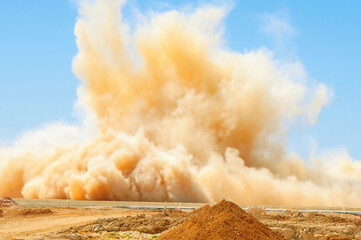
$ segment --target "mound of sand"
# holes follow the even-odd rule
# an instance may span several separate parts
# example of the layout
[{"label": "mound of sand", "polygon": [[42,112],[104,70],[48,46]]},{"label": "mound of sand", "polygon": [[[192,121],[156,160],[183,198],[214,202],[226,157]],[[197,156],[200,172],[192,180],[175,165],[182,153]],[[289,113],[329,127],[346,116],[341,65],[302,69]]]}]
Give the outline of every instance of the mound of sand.
[{"label": "mound of sand", "polygon": [[17,205],[17,203],[12,199],[8,197],[6,197],[1,199],[0,200],[0,208],[5,207],[9,207]]},{"label": "mound of sand", "polygon": [[12,206],[0,211],[0,217],[15,218],[13,217],[24,216],[37,216],[53,214],[53,213],[54,212],[49,209],[36,209],[38,208],[31,209],[33,208],[25,209],[20,209],[16,206]]},{"label": "mound of sand", "polygon": [[34,209],[31,208],[27,209],[23,209],[19,210],[19,213],[17,214],[25,216],[32,215],[43,215],[54,214],[52,213],[54,212],[49,209],[45,208],[45,209],[42,208],[38,209]]},{"label": "mound of sand", "polygon": [[208,206],[208,205],[196,211],[195,215],[190,219],[177,227],[161,235],[158,239],[163,240],[195,239],[200,240],[218,240],[220,239],[225,240],[229,239],[232,240],[237,239],[258,240],[281,240],[285,238],[280,233],[273,231],[265,225],[260,222],[252,216],[248,214],[238,206],[231,202],[224,200],[212,207]]},{"label": "mound of sand", "polygon": [[130,216],[118,218],[110,217],[112,218],[100,218],[94,222],[79,226],[75,226],[58,232],[62,234],[75,233],[81,234],[93,232],[116,232],[137,231],[141,233],[153,234],[157,234],[176,226],[188,220],[190,214],[179,211],[168,211],[169,215],[165,217],[160,213],[148,216],[144,214],[136,216]]}]

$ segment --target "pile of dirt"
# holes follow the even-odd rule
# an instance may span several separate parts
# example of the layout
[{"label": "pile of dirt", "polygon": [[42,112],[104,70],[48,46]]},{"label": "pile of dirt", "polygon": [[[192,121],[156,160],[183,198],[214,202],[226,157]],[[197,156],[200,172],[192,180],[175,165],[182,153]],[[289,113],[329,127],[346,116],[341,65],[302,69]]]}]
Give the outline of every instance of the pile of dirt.
[{"label": "pile of dirt", "polygon": [[18,207],[19,206],[11,206],[6,208],[5,207],[2,211],[0,208],[0,217],[10,218],[14,218],[20,216],[28,216],[30,217],[35,215],[39,216],[40,215],[44,215],[53,214],[54,212],[47,208],[27,208],[23,209]]},{"label": "pile of dirt", "polygon": [[26,209],[23,209],[19,210],[19,214],[24,216],[33,215],[44,215],[53,214],[53,211],[49,210],[51,209],[45,208],[30,208]]},{"label": "pile of dirt", "polygon": [[187,221],[177,227],[166,232],[157,239],[162,240],[176,240],[181,239],[216,240],[239,239],[256,240],[256,239],[280,240],[285,239],[280,233],[273,231],[265,225],[233,203],[225,200],[224,200],[212,207],[208,206],[208,205],[196,211],[194,216]]},{"label": "pile of dirt", "polygon": [[0,199],[0,208],[7,207],[16,206],[17,204],[14,200],[9,197],[5,197],[5,198]]},{"label": "pile of dirt", "polygon": [[109,232],[114,232],[137,231],[141,233],[155,234],[160,233],[173,227],[177,226],[182,223],[189,219],[189,213],[178,211],[168,211],[168,216],[164,216],[160,213],[148,216],[144,214],[136,216],[130,216],[118,218],[101,218],[94,222],[79,226],[76,226],[59,231],[58,234],[67,234],[72,233],[81,234]]}]

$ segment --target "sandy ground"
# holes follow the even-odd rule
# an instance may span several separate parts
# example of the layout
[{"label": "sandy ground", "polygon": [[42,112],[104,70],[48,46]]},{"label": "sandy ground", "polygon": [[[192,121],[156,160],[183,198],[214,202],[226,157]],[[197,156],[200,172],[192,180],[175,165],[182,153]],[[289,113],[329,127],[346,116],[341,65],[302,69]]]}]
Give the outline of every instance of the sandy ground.
[{"label": "sandy ground", "polygon": [[[112,201],[84,201],[53,199],[14,199],[19,205],[15,207],[3,208],[4,216],[0,218],[0,238],[20,238],[33,239],[42,238],[41,236],[55,232],[68,227],[84,224],[102,218],[129,216],[134,216],[146,212],[148,216],[154,213],[153,209],[161,209],[165,206],[163,202],[134,202]],[[180,207],[193,209],[205,205],[200,203],[167,203],[167,207],[174,208]],[[38,213],[26,214],[21,214],[23,209],[47,209],[51,210],[51,214]]]},{"label": "sandy ground", "polygon": [[48,208],[53,212],[45,214],[40,213],[28,214],[22,214],[20,208],[3,209],[5,212],[4,217],[0,218],[0,238],[10,238],[27,237],[27,239],[32,235],[38,235],[57,231],[63,228],[86,223],[95,220],[99,218],[124,216],[137,214],[136,211],[131,211],[120,209],[92,209],[70,208]]},{"label": "sandy ground", "polygon": [[[172,214],[166,219],[162,218],[160,210],[165,203],[116,202],[51,200],[36,200],[16,199],[18,205],[2,209],[0,216],[0,239],[85,239],[89,238],[96,239],[154,239],[163,231],[184,221],[193,208],[197,208],[205,204],[173,203],[167,203],[168,208],[173,209],[178,214]],[[350,214],[328,213],[323,214],[309,213],[301,213],[296,210],[277,212],[266,212],[261,209],[252,209],[248,212],[272,229],[280,232],[289,239],[361,239],[361,217]],[[125,229],[120,227],[124,221],[132,223]],[[165,229],[158,229],[157,224],[162,225]],[[112,226],[119,226],[112,230]],[[153,226],[149,227],[149,221]],[[178,210],[183,207],[183,211]]]}]

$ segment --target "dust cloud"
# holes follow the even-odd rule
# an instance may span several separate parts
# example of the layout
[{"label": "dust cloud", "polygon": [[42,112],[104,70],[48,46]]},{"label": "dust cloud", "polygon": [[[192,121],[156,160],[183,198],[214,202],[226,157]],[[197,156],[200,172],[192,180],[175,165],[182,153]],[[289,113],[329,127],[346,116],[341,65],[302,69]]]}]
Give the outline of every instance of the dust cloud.
[{"label": "dust cloud", "polygon": [[224,198],[245,204],[264,204],[338,206],[360,206],[361,192],[361,164],[351,159],[346,152],[333,154],[329,156],[314,156],[306,160],[299,159],[296,154],[287,152],[287,136],[289,127],[298,120],[313,125],[321,108],[328,102],[330,92],[324,85],[310,82],[300,62],[284,63],[277,61],[267,49],[240,53],[229,49],[222,38],[222,22],[227,10],[221,7],[206,6],[200,9],[154,13],[142,17],[134,29],[121,17],[122,0],[99,0],[79,2],[79,15],[75,28],[76,42],[79,50],[73,61],[73,70],[82,83],[78,89],[78,108],[84,119],[82,126],[72,126],[60,123],[50,124],[41,129],[29,132],[19,138],[12,147],[0,147],[0,196],[32,198],[57,198],[103,200],[182,201],[209,202],[218,201]]}]

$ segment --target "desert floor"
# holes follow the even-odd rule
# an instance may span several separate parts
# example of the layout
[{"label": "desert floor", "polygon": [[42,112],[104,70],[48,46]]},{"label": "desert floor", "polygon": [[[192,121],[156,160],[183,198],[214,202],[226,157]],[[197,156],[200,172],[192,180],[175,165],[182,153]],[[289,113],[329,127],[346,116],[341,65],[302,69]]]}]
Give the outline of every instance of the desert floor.
[{"label": "desert floor", "polygon": [[[14,199],[18,205],[4,208],[0,212],[0,239],[131,239],[154,239],[164,231],[176,226],[185,221],[191,216],[193,210],[205,205],[201,203],[167,203],[167,210],[168,216],[162,216],[163,203],[138,202],[94,201],[50,200],[26,199]],[[361,239],[361,219],[358,213],[359,209],[309,208],[298,208],[286,209],[279,206],[241,206],[260,221],[272,229],[280,232],[288,239]]]}]

